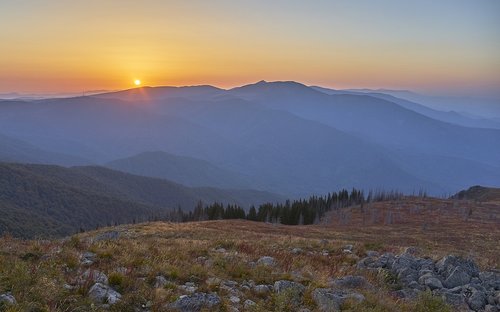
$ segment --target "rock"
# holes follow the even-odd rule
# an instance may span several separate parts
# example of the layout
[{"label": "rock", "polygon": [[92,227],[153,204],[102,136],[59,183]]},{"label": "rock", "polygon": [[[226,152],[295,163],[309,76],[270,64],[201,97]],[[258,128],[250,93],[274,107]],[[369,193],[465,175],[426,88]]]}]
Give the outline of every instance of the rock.
[{"label": "rock", "polygon": [[276,281],[274,285],[274,291],[279,294],[285,291],[291,291],[298,294],[298,295],[302,295],[303,294],[305,290],[305,286],[299,283],[294,282],[285,280],[279,280],[281,281]]},{"label": "rock", "polygon": [[265,285],[257,285],[253,287],[253,291],[257,294],[262,295],[264,295],[270,292],[271,290],[271,286]]},{"label": "rock", "polygon": [[216,248],[214,251],[218,253],[226,253],[227,252],[225,248]]},{"label": "rock", "polygon": [[121,300],[121,295],[110,287],[106,285],[99,283],[95,283],[90,289],[88,293],[90,299],[96,303],[103,304],[114,304]]},{"label": "rock", "polygon": [[89,266],[93,264],[94,263],[96,258],[96,254],[92,252],[84,252],[80,258],[80,263],[85,266]]},{"label": "rock", "polygon": [[241,299],[239,297],[235,296],[230,296],[230,298],[229,299],[231,303],[236,304],[240,303]]},{"label": "rock", "polygon": [[304,251],[300,248],[293,248],[291,252],[296,255],[300,254]]},{"label": "rock", "polygon": [[365,253],[367,257],[378,257],[380,255],[379,252],[371,250],[367,250],[369,251],[365,251],[367,252]]},{"label": "rock", "polygon": [[446,279],[457,267],[461,267],[463,271],[467,273],[471,277],[479,277],[479,270],[476,264],[472,260],[464,259],[451,255],[449,255],[444,257],[435,264],[436,268],[439,274],[443,275]]},{"label": "rock", "polygon": [[244,304],[244,308],[247,309],[249,309],[255,306],[256,304],[255,302],[249,299],[245,300]]},{"label": "rock", "polygon": [[2,294],[0,294],[0,304],[9,305],[13,305],[17,304],[17,302],[14,296],[9,292]]},{"label": "rock", "polygon": [[485,306],[484,311],[487,312],[498,312],[499,310],[498,308],[493,305],[488,304],[488,305]]},{"label": "rock", "polygon": [[268,256],[264,256],[259,259],[258,259],[257,263],[258,265],[269,266],[275,266],[277,264],[276,260],[272,257]]},{"label": "rock", "polygon": [[88,269],[79,277],[78,282],[79,286],[89,282],[98,283],[107,285],[108,283],[108,277],[102,272],[98,270]]},{"label": "rock", "polygon": [[338,279],[333,280],[330,284],[333,286],[345,288],[354,288],[369,287],[373,286],[371,284],[367,282],[365,278],[361,276],[357,276],[349,275]]},{"label": "rock", "polygon": [[353,246],[352,244],[347,244],[349,245],[346,245],[343,247],[343,251],[346,252],[346,251],[348,252],[352,252],[354,247]]},{"label": "rock", "polygon": [[486,271],[488,272],[483,272],[479,273],[479,279],[480,279],[483,286],[488,289],[495,290],[500,290],[500,273],[494,272],[490,272]]},{"label": "rock", "polygon": [[443,286],[441,282],[438,278],[433,277],[429,277],[424,281],[424,285],[428,287],[432,290],[436,289],[440,289],[444,287]]},{"label": "rock", "polygon": [[196,292],[198,288],[196,287],[194,283],[191,282],[187,282],[183,285],[179,286],[179,288],[188,293],[192,294]]},{"label": "rock", "polygon": [[454,268],[454,269],[449,275],[444,282],[444,285],[448,288],[452,288],[468,284],[471,279],[471,276],[460,266],[459,266]]},{"label": "rock", "polygon": [[417,247],[410,246],[410,247],[405,248],[405,249],[404,253],[412,255],[416,255],[418,252],[419,251]]},{"label": "rock", "polygon": [[167,280],[164,276],[160,275],[159,275],[155,277],[154,288],[163,288],[167,285],[168,281]]},{"label": "rock", "polygon": [[182,312],[197,312],[203,309],[210,309],[219,306],[221,303],[221,299],[217,294],[213,293],[208,294],[206,293],[195,293],[191,295],[180,296],[174,303],[167,306],[167,308],[178,310]]},{"label": "rock", "polygon": [[477,311],[482,310],[483,308],[486,304],[486,296],[484,292],[473,289],[472,291],[472,295],[468,298],[466,299],[467,303],[472,310]]},{"label": "rock", "polygon": [[317,288],[312,292],[312,296],[313,300],[318,307],[318,310],[322,312],[339,311],[342,305],[348,300],[353,300],[359,302],[366,300],[364,296],[360,294],[355,292],[337,291],[329,289],[321,288]]}]

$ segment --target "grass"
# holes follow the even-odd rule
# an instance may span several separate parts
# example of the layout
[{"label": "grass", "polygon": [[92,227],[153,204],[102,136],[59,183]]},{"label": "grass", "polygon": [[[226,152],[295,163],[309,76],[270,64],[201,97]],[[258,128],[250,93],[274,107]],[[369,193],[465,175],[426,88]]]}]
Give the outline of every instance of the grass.
[{"label": "grass", "polygon": [[[498,268],[500,231],[496,217],[500,206],[496,203],[455,202],[446,200],[409,198],[401,202],[376,203],[367,208],[353,207],[350,212],[350,224],[339,223],[332,215],[329,223],[312,226],[286,226],[244,221],[212,221],[180,224],[159,222],[117,226],[112,229],[121,232],[119,240],[93,241],[95,236],[110,229],[78,234],[63,240],[21,240],[6,236],[0,238],[0,293],[10,291],[18,301],[18,306],[0,308],[9,311],[99,311],[99,307],[92,307],[85,293],[91,285],[84,285],[75,290],[65,290],[63,284],[72,284],[85,269],[78,261],[84,251],[92,251],[98,256],[91,267],[107,274],[110,285],[123,295],[121,303],[112,307],[112,311],[127,311],[143,305],[151,306],[152,311],[165,311],[164,306],[185,293],[177,286],[193,281],[201,292],[218,291],[224,301],[222,309],[229,309],[228,295],[216,285],[207,285],[206,280],[213,277],[239,282],[253,280],[257,284],[271,284],[280,279],[297,280],[307,287],[303,305],[315,310],[314,303],[310,297],[312,290],[319,287],[327,287],[329,279],[351,274],[363,274],[376,288],[369,290],[359,290],[367,299],[361,303],[347,303],[343,308],[347,311],[444,311],[448,309],[441,300],[426,293],[412,303],[394,299],[389,293],[398,287],[397,277],[387,272],[358,272],[354,266],[366,250],[387,251],[399,253],[409,246],[415,247],[420,254],[437,258],[450,253],[473,257],[482,268]],[[243,291],[241,303],[248,298],[256,303],[252,311],[293,311],[291,294],[261,296],[250,291]],[[277,262],[276,268],[254,264],[262,256],[273,256]],[[165,287],[156,289],[152,286],[157,275],[164,275],[169,282]],[[346,244],[354,245],[353,254],[346,254],[341,251]],[[465,219],[462,212],[473,207],[473,214]],[[388,212],[395,216],[390,224],[384,221]],[[292,253],[292,248],[302,248],[299,254]],[[379,215],[378,219],[366,220],[372,215]]]}]

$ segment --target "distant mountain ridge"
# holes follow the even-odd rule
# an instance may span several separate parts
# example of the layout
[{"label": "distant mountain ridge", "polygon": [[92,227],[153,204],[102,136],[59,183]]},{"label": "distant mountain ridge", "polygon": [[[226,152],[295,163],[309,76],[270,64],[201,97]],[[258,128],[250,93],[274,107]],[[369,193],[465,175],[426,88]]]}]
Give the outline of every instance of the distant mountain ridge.
[{"label": "distant mountain ridge", "polygon": [[[43,150],[82,157],[94,164],[104,164],[150,151],[162,151],[169,154],[190,157],[213,166],[206,177],[196,176],[195,164],[188,161],[184,163],[184,171],[175,172],[175,180],[190,185],[243,186],[279,193],[292,197],[326,193],[333,189],[354,187],[360,189],[398,189],[409,194],[423,188],[433,195],[451,194],[470,185],[479,184],[500,186],[500,130],[462,126],[427,115],[434,111],[413,103],[382,94],[336,93],[331,95],[296,82],[261,82],[227,90],[206,86],[176,87],[146,87],[77,98],[30,101],[0,102],[0,133],[12,135]],[[159,176],[161,170],[154,170],[155,165],[148,161],[133,169],[135,173],[148,176]],[[225,181],[228,172],[237,179]],[[163,175],[168,177],[173,167]],[[122,170],[133,171],[125,165]]]}]

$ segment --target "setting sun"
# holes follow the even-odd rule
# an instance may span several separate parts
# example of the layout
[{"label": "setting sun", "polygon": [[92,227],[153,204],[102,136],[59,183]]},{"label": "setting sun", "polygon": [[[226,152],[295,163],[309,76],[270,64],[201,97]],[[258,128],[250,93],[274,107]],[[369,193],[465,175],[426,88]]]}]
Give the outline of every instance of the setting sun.
[{"label": "setting sun", "polygon": [[137,86],[141,85],[141,81],[139,79],[135,79],[137,80],[134,80],[134,84]]}]

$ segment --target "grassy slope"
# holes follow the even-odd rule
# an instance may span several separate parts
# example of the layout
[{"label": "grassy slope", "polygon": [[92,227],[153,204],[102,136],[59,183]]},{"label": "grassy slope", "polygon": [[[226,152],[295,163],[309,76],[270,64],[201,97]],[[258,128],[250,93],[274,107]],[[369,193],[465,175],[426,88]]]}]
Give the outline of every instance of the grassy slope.
[{"label": "grassy slope", "polygon": [[[416,311],[417,302],[404,302],[390,296],[390,286],[376,273],[356,271],[355,262],[368,250],[400,252],[407,246],[416,246],[420,256],[429,256],[436,259],[450,253],[473,257],[482,268],[499,268],[500,248],[497,243],[500,239],[500,228],[498,224],[499,202],[481,203],[447,200],[410,198],[403,201],[380,203],[369,206],[353,208],[330,216],[328,224],[312,226],[286,226],[244,221],[215,221],[179,224],[159,222],[120,226],[81,234],[64,241],[24,241],[5,237],[0,239],[0,292],[10,289],[22,307],[35,306],[64,310],[75,310],[89,308],[89,301],[85,295],[88,285],[70,293],[61,287],[75,279],[81,272],[78,258],[85,250],[97,253],[97,262],[92,266],[115,278],[115,287],[124,295],[122,303],[111,308],[117,311],[127,311],[135,305],[151,300],[154,311],[162,311],[161,307],[177,298],[183,291],[172,285],[157,290],[152,287],[155,275],[162,274],[178,286],[190,280],[199,287],[198,291],[218,291],[228,306],[228,296],[220,289],[205,282],[210,277],[240,282],[251,279],[258,283],[271,283],[280,279],[297,279],[307,286],[305,304],[314,309],[310,294],[313,288],[326,286],[329,278],[362,273],[376,288],[360,290],[368,300],[359,306],[351,306],[351,311]],[[273,311],[279,308],[280,296],[263,297],[251,292],[245,292],[243,296],[257,302],[259,311]],[[279,262],[275,268],[249,266],[248,262],[257,260],[262,256],[272,256]],[[108,241],[94,241],[99,234],[111,230],[120,232],[120,239]],[[354,244],[354,256],[340,252],[345,244]],[[296,256],[291,250],[297,246],[304,250]],[[212,263],[208,266],[198,257],[204,257]],[[216,248],[225,248],[227,252],[217,252]],[[116,273],[121,266],[125,272]],[[393,214],[392,222],[386,217]]]}]

